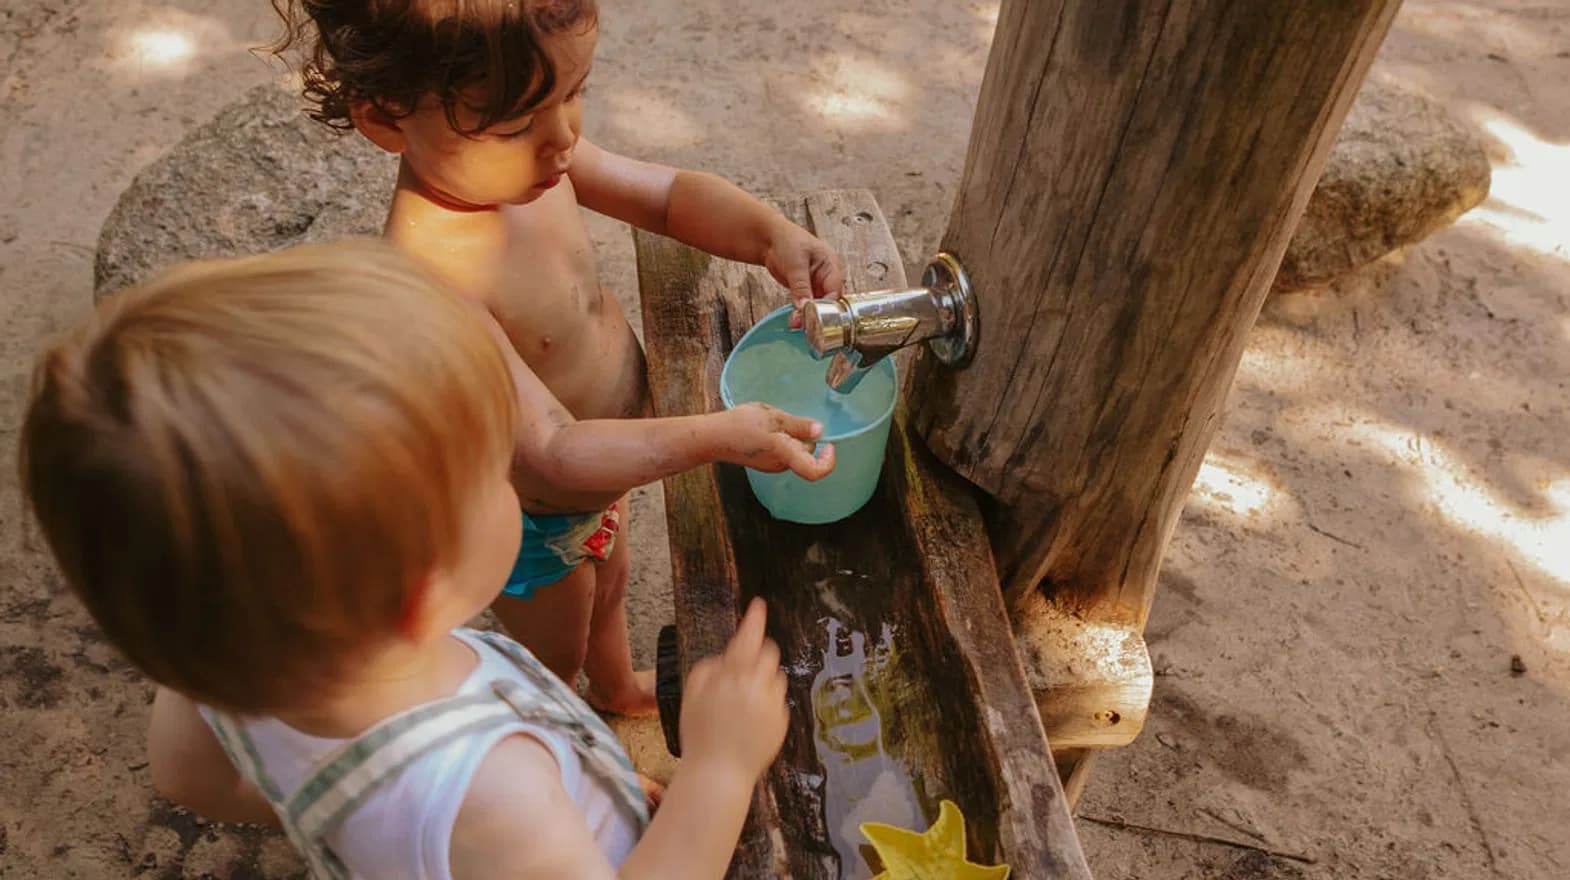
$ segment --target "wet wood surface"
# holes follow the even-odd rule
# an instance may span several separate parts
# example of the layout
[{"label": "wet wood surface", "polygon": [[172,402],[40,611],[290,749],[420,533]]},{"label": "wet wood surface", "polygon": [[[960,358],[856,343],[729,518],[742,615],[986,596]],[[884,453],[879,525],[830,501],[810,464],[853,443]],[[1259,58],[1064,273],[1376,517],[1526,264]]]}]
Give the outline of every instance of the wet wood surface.
[{"label": "wet wood surface", "polygon": [[[782,754],[758,790],[731,877],[866,878],[874,872],[856,826],[867,820],[925,829],[943,797],[956,801],[968,817],[971,854],[979,863],[1008,862],[1020,878],[1084,878],[1088,875],[1033,698],[1016,655],[981,516],[965,483],[943,468],[905,430],[902,419],[894,428],[878,492],[866,507],[840,524],[805,526],[774,521],[752,496],[742,470],[729,466],[706,467],[665,481],[681,668],[722,649],[746,600],[757,594],[771,603],[770,634],[780,642],[789,676],[792,723]],[[678,415],[720,409],[719,374],[726,354],[751,325],[787,300],[763,270],[715,259],[665,239],[639,233],[636,240],[651,388],[659,415]],[[785,214],[831,243],[845,260],[850,291],[903,286],[906,276],[881,211],[866,191],[836,191],[776,201]]]}]

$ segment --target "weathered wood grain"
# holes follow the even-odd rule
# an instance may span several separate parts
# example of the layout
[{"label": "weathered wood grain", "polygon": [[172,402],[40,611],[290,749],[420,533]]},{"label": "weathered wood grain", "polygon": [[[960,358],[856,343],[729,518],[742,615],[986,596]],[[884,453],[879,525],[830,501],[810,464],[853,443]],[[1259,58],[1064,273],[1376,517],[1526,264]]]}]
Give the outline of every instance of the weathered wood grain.
[{"label": "weathered wood grain", "polygon": [[924,393],[912,399],[912,422],[937,456],[991,495],[989,526],[1004,588],[1011,597],[1038,587],[1065,608],[1098,620],[1144,626],[1165,545],[1209,443],[1250,328],[1342,120],[1400,0],[1132,0],[1116,3],[1004,0],[977,108],[966,166],[943,246],[964,260],[981,299],[982,343],[970,368],[954,373],[924,358],[913,381]]},{"label": "weathered wood grain", "polygon": [[[792,724],[781,756],[762,787],[731,876],[810,879],[869,874],[854,836],[855,823],[874,818],[913,826],[933,819],[940,798],[956,799],[971,820],[970,846],[979,860],[1008,860],[1021,878],[1088,878],[1036,707],[1013,645],[983,526],[969,487],[911,442],[901,422],[894,430],[880,488],[869,506],[838,525],[815,527],[775,522],[752,497],[740,468],[708,467],[666,482],[681,664],[719,650],[735,625],[740,604],[756,594],[771,602],[770,634],[780,642],[790,677]],[[718,377],[725,355],[751,324],[785,301],[784,292],[761,271],[711,259],[661,238],[639,234],[637,248],[653,397],[662,416],[718,409]],[[783,210],[835,246],[845,259],[850,290],[902,286],[904,271],[885,221],[869,192],[826,192],[780,202]]]},{"label": "weathered wood grain", "polygon": [[[744,267],[708,258],[700,252],[676,246],[668,240],[640,233],[635,236],[640,290],[642,294],[650,392],[657,413],[678,414],[712,411],[717,395],[719,371],[734,340],[722,293],[743,280]],[[739,621],[736,586],[738,577],[715,468],[698,468],[663,481],[671,546],[674,612],[678,622],[677,639],[683,679],[697,660],[723,651]],[[770,793],[760,786],[741,835],[731,869],[731,877],[785,876],[776,863],[779,848],[770,836],[779,821]]]}]

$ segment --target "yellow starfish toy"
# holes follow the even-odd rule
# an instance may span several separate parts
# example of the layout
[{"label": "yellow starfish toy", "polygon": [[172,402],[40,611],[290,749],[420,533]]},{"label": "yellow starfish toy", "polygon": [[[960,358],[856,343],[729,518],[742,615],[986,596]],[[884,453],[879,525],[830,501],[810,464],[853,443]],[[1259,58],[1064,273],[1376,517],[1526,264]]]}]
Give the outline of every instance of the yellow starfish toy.
[{"label": "yellow starfish toy", "polygon": [[929,830],[922,833],[873,822],[864,823],[859,827],[885,865],[885,871],[872,880],[1007,880],[1011,869],[1006,865],[991,867],[978,865],[967,861],[963,814],[953,802],[945,800],[941,802],[939,817]]}]

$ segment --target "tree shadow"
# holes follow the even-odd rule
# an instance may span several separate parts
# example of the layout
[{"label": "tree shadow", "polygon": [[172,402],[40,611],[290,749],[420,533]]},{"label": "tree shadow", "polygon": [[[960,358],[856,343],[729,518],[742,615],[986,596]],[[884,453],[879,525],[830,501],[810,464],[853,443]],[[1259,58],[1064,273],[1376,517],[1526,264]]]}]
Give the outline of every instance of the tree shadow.
[{"label": "tree shadow", "polygon": [[[1327,294],[1312,320],[1265,317],[1255,329],[1204,474],[1175,533],[1148,633],[1159,678],[1148,728],[1136,745],[1108,756],[1088,795],[1084,810],[1310,854],[1320,862],[1300,869],[1310,877],[1475,875],[1556,876],[1570,855],[1545,819],[1570,777],[1562,760],[1570,746],[1570,568],[1562,566],[1570,509],[1560,488],[1570,482],[1564,386],[1570,366],[1563,328],[1570,264],[1515,249],[1484,229],[1460,226],[1418,247],[1386,291],[1347,301]],[[1092,862],[1123,876],[1180,876],[1157,865],[1161,848],[1131,845],[1130,833],[1082,826]],[[1273,750],[1284,772],[1240,781],[1230,732],[1259,725],[1292,747]],[[1509,314],[1485,304],[1477,290],[1503,273],[1514,291]]]},{"label": "tree shadow", "polygon": [[1394,23],[1377,66],[1381,72],[1434,95],[1464,113],[1474,109],[1504,111],[1531,118],[1531,130],[1545,141],[1570,142],[1570,110],[1559,96],[1570,73],[1570,26],[1564,22],[1564,10],[1552,3],[1516,3],[1503,0],[1443,1],[1406,3]]},{"label": "tree shadow", "polygon": [[[1513,876],[1559,876],[1548,860],[1570,860],[1561,842],[1545,840],[1570,754],[1565,659],[1549,623],[1565,577],[1441,508],[1428,479],[1439,453],[1461,483],[1483,487],[1497,517],[1537,523],[1565,513],[1542,487],[1570,470],[1566,437],[1567,318],[1564,268],[1466,227],[1419,247],[1392,288],[1372,301],[1331,305],[1305,325],[1267,320],[1256,330],[1206,475],[1175,535],[1148,634],[1160,677],[1148,731],[1134,746],[1107,756],[1085,808],[1315,853],[1318,865],[1299,867],[1081,826],[1097,876],[1435,876],[1500,869]],[[611,150],[722,174],[759,193],[867,186],[877,195],[912,272],[941,238],[963,162],[997,3],[806,2],[782,7],[704,0],[608,6],[586,132]],[[171,870],[186,856],[166,840],[139,764],[144,691],[94,692],[121,675],[73,601],[62,595],[33,535],[4,567],[5,632],[27,632],[31,650],[6,654],[7,736],[55,769],[12,783],[18,804],[92,805],[109,818],[77,832],[75,863],[135,870],[154,851]],[[1546,97],[1567,63],[1540,45],[1570,27],[1563,15],[1493,11],[1508,4],[1410,0],[1396,24],[1379,69],[1461,107],[1503,111],[1542,144],[1570,143],[1570,110]],[[633,498],[642,548],[633,591],[655,595],[667,585],[663,510],[656,487]],[[631,239],[620,224],[590,218],[604,278],[638,322]],[[30,325],[48,333],[85,310],[87,298],[66,288]],[[15,847],[49,839],[52,832],[9,806],[0,815]],[[634,643],[647,664],[655,627],[669,617],[668,595],[637,615]],[[192,82],[151,76],[116,88],[157,89],[171,107],[189,99]],[[140,164],[163,146],[131,143],[122,162]],[[84,767],[114,761],[112,793]],[[1504,160],[1509,146],[1470,117]],[[1375,439],[1413,437],[1410,454]],[[72,136],[91,137],[96,121],[82,119]],[[1512,676],[1510,656],[1521,655],[1526,674]],[[181,847],[191,830],[168,821]],[[16,384],[6,412],[20,409]],[[1523,75],[1497,75],[1512,62]]]}]

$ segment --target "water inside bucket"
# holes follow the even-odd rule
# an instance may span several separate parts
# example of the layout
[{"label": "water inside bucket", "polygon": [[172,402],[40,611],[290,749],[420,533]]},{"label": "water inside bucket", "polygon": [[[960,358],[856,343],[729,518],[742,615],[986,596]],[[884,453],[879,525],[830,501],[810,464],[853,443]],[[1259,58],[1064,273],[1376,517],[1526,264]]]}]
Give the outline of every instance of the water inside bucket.
[{"label": "water inside bucket", "polygon": [[727,384],[733,403],[762,402],[790,413],[819,420],[825,425],[825,441],[856,432],[879,420],[887,410],[894,395],[894,379],[888,370],[872,369],[851,393],[845,394],[829,388],[825,380],[826,362],[815,360],[806,349],[803,336],[793,335],[750,344],[736,352],[728,369]]}]

